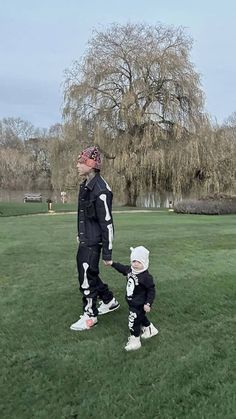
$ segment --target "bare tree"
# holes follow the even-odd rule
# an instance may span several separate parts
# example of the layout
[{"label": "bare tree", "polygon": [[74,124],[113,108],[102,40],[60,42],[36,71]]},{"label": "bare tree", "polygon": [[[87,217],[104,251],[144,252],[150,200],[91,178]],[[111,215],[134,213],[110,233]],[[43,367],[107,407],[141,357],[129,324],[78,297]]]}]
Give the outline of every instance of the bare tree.
[{"label": "bare tree", "polygon": [[50,164],[52,175],[51,179],[54,190],[60,191],[75,192],[79,182],[76,168],[77,158],[80,150],[86,146],[86,141],[88,141],[89,135],[88,130],[84,128],[80,121],[76,121],[75,123],[65,123],[60,130],[56,130],[50,131],[51,140],[50,143]]},{"label": "bare tree", "polygon": [[0,185],[2,188],[19,189],[24,189],[25,187],[36,188],[49,188],[51,175],[48,148],[49,136],[45,130],[35,128],[31,123],[20,118],[15,118],[9,117],[0,121]]},{"label": "bare tree", "polygon": [[39,129],[36,128],[28,121],[23,120],[20,118],[7,117],[9,118],[3,118],[0,122],[0,145],[5,147],[16,148],[21,149],[24,142],[26,140],[30,137],[39,135]]},{"label": "bare tree", "polygon": [[95,31],[94,36],[89,43],[89,49],[82,63],[76,62],[71,71],[67,72],[65,95],[66,102],[65,114],[82,116],[86,119],[98,119],[113,130],[119,129],[132,135],[135,131],[143,129],[143,124],[153,121],[161,126],[168,127],[175,123],[188,128],[197,120],[202,104],[202,93],[199,87],[199,76],[195,71],[189,57],[192,41],[184,33],[182,28],[167,27],[160,24],[155,26],[140,24],[128,24],[124,26],[113,24],[110,29],[104,32]]},{"label": "bare tree", "polygon": [[66,74],[64,116],[70,120],[83,119],[92,127],[95,140],[109,154],[116,155],[113,166],[114,170],[121,170],[127,192],[127,203],[135,203],[138,192],[142,186],[140,182],[141,176],[145,185],[149,184],[147,172],[155,171],[155,166],[152,162],[156,149],[156,154],[154,160],[159,157],[159,149],[155,137],[166,139],[168,136],[175,137],[187,130],[194,131],[199,121],[203,104],[203,95],[199,85],[199,77],[192,64],[189,57],[192,41],[184,32],[183,28],[168,27],[160,24],[153,26],[142,24],[131,24],[123,25],[113,24],[107,31],[95,31],[94,35],[90,41],[88,50],[82,62],[75,62],[73,66]]},{"label": "bare tree", "polygon": [[236,126],[236,111],[234,111],[225,121],[223,125],[223,127],[234,128],[235,130]]}]

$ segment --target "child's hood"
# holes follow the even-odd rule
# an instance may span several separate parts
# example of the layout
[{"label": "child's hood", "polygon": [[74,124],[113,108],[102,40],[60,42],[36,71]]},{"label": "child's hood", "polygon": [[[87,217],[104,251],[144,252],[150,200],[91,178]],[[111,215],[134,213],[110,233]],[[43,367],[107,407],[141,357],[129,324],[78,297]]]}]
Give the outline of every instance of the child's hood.
[{"label": "child's hood", "polygon": [[136,260],[142,263],[144,267],[144,269],[143,271],[147,270],[149,266],[149,251],[143,246],[139,246],[134,248],[132,247],[130,248],[131,252],[130,259],[132,264],[132,261]]}]

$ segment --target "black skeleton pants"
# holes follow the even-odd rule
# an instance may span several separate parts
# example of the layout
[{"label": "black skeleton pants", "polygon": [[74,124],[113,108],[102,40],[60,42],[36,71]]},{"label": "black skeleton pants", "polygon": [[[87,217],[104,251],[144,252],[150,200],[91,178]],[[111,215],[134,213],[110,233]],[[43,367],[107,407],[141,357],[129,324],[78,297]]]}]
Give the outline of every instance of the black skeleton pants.
[{"label": "black skeleton pants", "polygon": [[101,299],[105,304],[109,303],[112,299],[113,295],[106,284],[104,284],[99,276],[99,262],[101,251],[101,247],[100,245],[88,247],[83,245],[79,245],[77,256],[77,264],[78,278],[80,286],[80,290],[83,296],[82,298],[83,302],[83,308],[84,312],[91,316],[97,316],[98,312],[96,305],[97,298]]},{"label": "black skeleton pants", "polygon": [[143,306],[138,307],[134,307],[130,305],[129,306],[129,310],[128,325],[130,332],[130,334],[135,336],[136,337],[140,336],[142,326],[147,327],[150,325],[150,322],[146,316],[146,314],[143,308]]}]

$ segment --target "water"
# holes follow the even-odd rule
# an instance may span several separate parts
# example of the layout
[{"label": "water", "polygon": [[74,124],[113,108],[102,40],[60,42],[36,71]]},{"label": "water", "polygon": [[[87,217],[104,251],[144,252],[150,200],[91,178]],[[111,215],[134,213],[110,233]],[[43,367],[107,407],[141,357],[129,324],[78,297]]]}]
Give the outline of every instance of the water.
[{"label": "water", "polygon": [[24,198],[24,194],[29,193],[40,193],[42,194],[43,202],[47,202],[45,201],[50,198],[51,199],[55,202],[61,202],[59,201],[60,197],[59,194],[57,194],[51,191],[47,190],[33,190],[35,191],[29,190],[23,190],[19,191],[15,190],[8,190],[0,189],[0,202],[4,202],[9,203],[9,202],[22,203]]},{"label": "water", "polygon": [[172,193],[160,193],[154,192],[156,193],[147,193],[142,195],[138,197],[137,201],[137,205],[138,207],[151,208],[167,208],[171,207],[171,204],[173,206],[174,197]]},{"label": "water", "polygon": [[[12,190],[8,190],[0,189],[0,202],[8,202],[23,203],[24,193],[41,193],[42,195],[43,202],[45,202],[49,199],[56,203],[62,201],[61,191],[41,190]],[[173,194],[169,193],[160,193],[162,194],[154,193],[148,193],[138,197],[137,202],[137,207],[152,208],[169,208],[173,203],[174,199]],[[65,202],[72,203],[77,201],[77,191],[66,192]],[[124,205],[124,204],[117,194],[115,194],[114,199],[114,205]]]}]

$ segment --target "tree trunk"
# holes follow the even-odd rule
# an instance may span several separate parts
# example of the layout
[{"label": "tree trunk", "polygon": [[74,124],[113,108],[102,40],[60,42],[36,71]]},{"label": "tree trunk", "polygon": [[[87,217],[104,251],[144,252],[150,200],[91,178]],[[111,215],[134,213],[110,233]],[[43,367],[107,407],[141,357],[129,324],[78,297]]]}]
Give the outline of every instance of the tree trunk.
[{"label": "tree trunk", "polygon": [[136,207],[136,204],[138,196],[137,192],[137,188],[135,186],[135,190],[133,192],[131,186],[132,186],[132,182],[128,179],[127,181],[126,179],[126,185],[125,196],[126,194],[125,206]]}]

